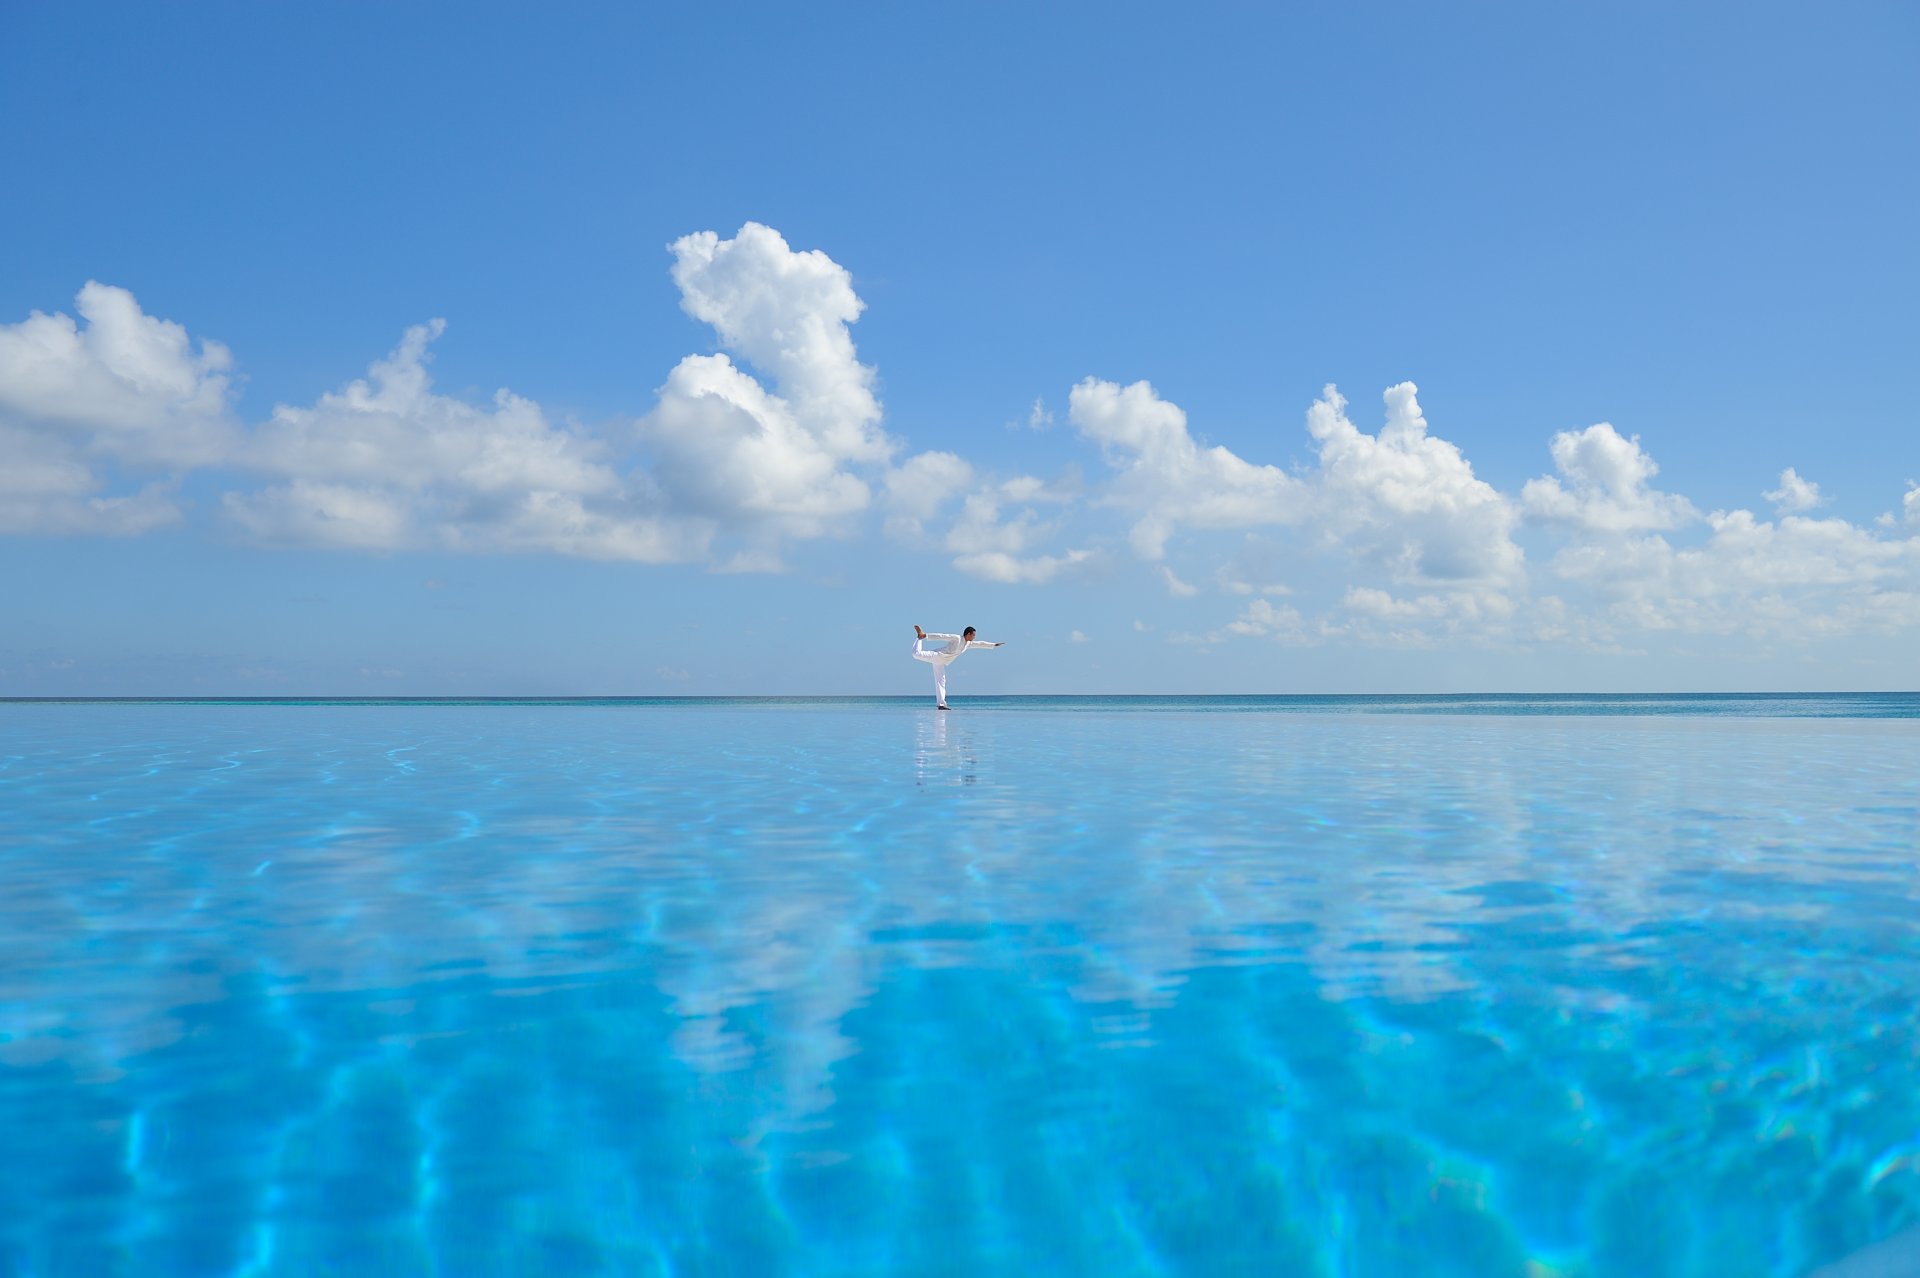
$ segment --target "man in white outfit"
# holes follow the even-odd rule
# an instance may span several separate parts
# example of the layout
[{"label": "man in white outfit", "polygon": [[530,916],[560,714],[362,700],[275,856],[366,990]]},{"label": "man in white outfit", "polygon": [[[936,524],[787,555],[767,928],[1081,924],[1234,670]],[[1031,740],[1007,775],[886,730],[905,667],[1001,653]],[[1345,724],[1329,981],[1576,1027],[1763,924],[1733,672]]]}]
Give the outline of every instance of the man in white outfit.
[{"label": "man in white outfit", "polygon": [[[959,635],[926,632],[915,624],[916,639],[912,651],[913,659],[927,662],[932,666],[937,710],[947,710],[946,681],[947,666],[965,651],[975,648],[996,648],[1005,645],[1000,642],[975,641],[976,629],[970,626]],[[939,641],[939,646],[930,648],[922,646],[930,641]]]}]

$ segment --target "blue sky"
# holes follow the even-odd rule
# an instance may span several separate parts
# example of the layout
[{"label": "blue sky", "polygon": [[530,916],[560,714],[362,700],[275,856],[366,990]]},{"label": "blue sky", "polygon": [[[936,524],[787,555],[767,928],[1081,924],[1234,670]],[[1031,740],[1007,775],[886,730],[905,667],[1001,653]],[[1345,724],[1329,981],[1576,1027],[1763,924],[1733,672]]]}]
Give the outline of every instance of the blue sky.
[{"label": "blue sky", "polygon": [[1920,336],[1918,12],[1910,5],[1206,6],[422,6],[0,6],[0,244],[0,693],[921,693],[909,626],[977,626],[1012,645],[955,667],[954,692],[1912,688],[1920,605],[1920,444],[1909,392]]}]

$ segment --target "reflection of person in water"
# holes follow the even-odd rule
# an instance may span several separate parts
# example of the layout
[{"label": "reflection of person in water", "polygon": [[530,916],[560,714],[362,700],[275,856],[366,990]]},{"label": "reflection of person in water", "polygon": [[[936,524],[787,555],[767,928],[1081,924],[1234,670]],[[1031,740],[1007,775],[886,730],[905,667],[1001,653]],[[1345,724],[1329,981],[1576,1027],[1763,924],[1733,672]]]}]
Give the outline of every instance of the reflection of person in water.
[{"label": "reflection of person in water", "polygon": [[915,716],[915,785],[922,787],[931,786],[972,785],[978,783],[978,758],[973,735],[963,726],[950,737],[949,729],[952,719],[937,714],[932,719]]},{"label": "reflection of person in water", "polygon": [[[932,666],[937,710],[948,710],[946,690],[946,667],[965,651],[976,648],[996,648],[1005,644],[975,640],[976,629],[970,625],[959,635],[926,632],[915,624],[916,639],[911,654],[914,659],[927,662]],[[939,645],[931,648],[924,646],[930,641],[939,641]]]}]

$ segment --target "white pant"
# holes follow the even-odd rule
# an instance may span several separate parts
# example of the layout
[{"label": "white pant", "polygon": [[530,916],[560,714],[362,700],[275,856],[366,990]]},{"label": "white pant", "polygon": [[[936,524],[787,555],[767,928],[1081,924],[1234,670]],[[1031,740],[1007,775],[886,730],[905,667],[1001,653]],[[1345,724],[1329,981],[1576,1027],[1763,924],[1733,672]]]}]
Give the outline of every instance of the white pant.
[{"label": "white pant", "polygon": [[947,679],[947,666],[952,659],[943,655],[922,651],[921,640],[915,639],[911,652],[914,659],[927,662],[932,668],[936,705],[944,707],[947,701],[946,683]]}]

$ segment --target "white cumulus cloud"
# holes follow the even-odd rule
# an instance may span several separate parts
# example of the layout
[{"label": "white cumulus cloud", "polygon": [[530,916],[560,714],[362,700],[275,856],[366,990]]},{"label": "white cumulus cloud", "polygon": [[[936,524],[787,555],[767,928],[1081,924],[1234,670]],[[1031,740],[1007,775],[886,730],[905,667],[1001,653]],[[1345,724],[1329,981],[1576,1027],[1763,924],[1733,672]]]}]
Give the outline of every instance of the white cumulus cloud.
[{"label": "white cumulus cloud", "polygon": [[[483,552],[524,551],[659,562],[704,560],[730,570],[777,569],[783,539],[845,534],[873,501],[869,480],[884,470],[897,445],[882,431],[873,371],[858,361],[848,327],[863,310],[848,272],[820,251],[793,251],[773,229],[750,222],[729,240],[705,231],[673,243],[672,275],[687,313],[713,327],[724,353],[689,355],[670,371],[636,434],[590,430],[555,420],[535,402],[503,389],[481,405],[435,391],[430,375],[431,346],[445,328],[439,319],[407,330],[397,348],[358,378],[309,405],[281,405],[249,432],[230,411],[232,357],[219,343],[194,341],[182,326],[144,314],[126,290],[90,282],[78,297],[79,319],[37,313],[0,331],[0,531],[135,533],[178,520],[173,483],[188,468],[217,467],[229,477],[219,508],[249,537],[271,543],[386,550],[426,547]],[[946,479],[956,490],[972,480],[966,463],[948,453],[895,477],[903,502]]]},{"label": "white cumulus cloud", "polygon": [[218,461],[230,447],[234,427],[228,415],[230,352],[218,342],[194,342],[183,326],[145,314],[128,290],[90,281],[78,293],[75,306],[85,325],[66,315],[35,312],[17,324],[0,326],[0,422],[70,432],[89,451],[148,466],[182,468]]},{"label": "white cumulus cloud", "polygon": [[688,357],[673,369],[644,428],[655,475],[674,507],[693,515],[740,524],[764,524],[772,533],[803,537],[822,535],[838,521],[864,510],[870,501],[870,489],[797,418],[786,401],[767,390],[723,355]]},{"label": "white cumulus cloud", "polygon": [[1593,590],[1597,616],[1616,635],[1630,631],[1672,631],[1797,639],[1893,629],[1920,621],[1920,538],[1888,538],[1842,519],[1816,519],[1791,515],[1769,522],[1744,509],[1707,515],[1709,535],[1700,545],[1676,548],[1660,535],[1584,542],[1563,550],[1551,563],[1558,577]]},{"label": "white cumulus cloud", "polygon": [[[1478,477],[1456,444],[1431,434],[1411,382],[1384,391],[1386,420],[1377,434],[1364,433],[1347,417],[1347,402],[1333,385],[1309,408],[1306,425],[1317,448],[1317,465],[1295,474],[1247,461],[1224,447],[1202,447],[1195,439],[1180,407],[1160,398],[1146,381],[1124,386],[1087,378],[1070,395],[1070,416],[1083,437],[1099,444],[1115,476],[1098,501],[1133,513],[1130,541],[1141,558],[1162,560],[1168,539],[1176,530],[1306,525],[1309,544],[1286,546],[1249,532],[1237,555],[1214,572],[1223,590],[1239,595],[1290,593],[1280,580],[1314,555],[1395,583],[1438,590],[1422,618],[1452,631],[1503,620],[1513,609],[1507,593],[1525,588],[1525,557],[1512,535],[1519,518],[1513,502]],[[1311,628],[1292,607],[1280,612],[1270,603],[1215,632],[1185,638],[1198,643],[1261,633],[1303,643]],[[1175,597],[1190,597],[1198,591],[1162,564],[1162,582]]]},{"label": "white cumulus cloud", "polygon": [[895,446],[878,428],[882,410],[872,390],[874,371],[858,362],[849,327],[864,309],[848,271],[819,250],[795,252],[774,229],[748,221],[731,241],[709,231],[687,235],[670,246],[676,258],[672,273],[687,314],[713,326],[723,346],[773,378],[797,421],[833,456],[847,460],[884,462]]},{"label": "white cumulus cloud", "polygon": [[673,276],[688,314],[713,326],[722,345],[774,381],[771,390],[724,354],[687,356],[670,374],[642,428],[660,493],[673,510],[720,525],[763,544],[784,537],[815,537],[849,532],[848,519],[870,505],[871,489],[854,467],[885,464],[898,447],[880,428],[881,408],[872,388],[874,371],[859,362],[848,327],[864,309],[847,271],[818,250],[795,252],[775,230],[750,221],[729,241],[705,231],[675,241]]},{"label": "white cumulus cloud", "polygon": [[1009,518],[1002,515],[1003,491],[991,486],[969,494],[945,539],[946,548],[954,553],[953,566],[963,573],[984,580],[1010,584],[1043,584],[1091,560],[1091,550],[1070,549],[1061,554],[1035,553],[1039,544],[1054,535],[1055,525],[1042,520],[1034,509],[1028,506]]},{"label": "white cumulus cloud", "polygon": [[1562,431],[1553,436],[1549,448],[1561,478],[1544,477],[1529,481],[1522,489],[1522,503],[1530,516],[1594,533],[1630,533],[1669,529],[1697,520],[1698,513],[1686,498],[1652,489],[1649,484],[1659,467],[1640,446],[1639,437],[1622,437],[1611,424],[1602,422],[1580,431]]},{"label": "white cumulus cloud", "polygon": [[1224,447],[1202,447],[1189,432],[1184,411],[1160,397],[1145,380],[1125,386],[1088,377],[1073,388],[1069,397],[1069,418],[1083,437],[1098,444],[1115,474],[1104,500],[1136,513],[1130,539],[1135,552],[1148,561],[1164,558],[1166,541],[1181,524],[1201,528],[1229,528],[1294,522],[1303,516],[1304,489],[1300,482],[1275,466],[1251,464]]},{"label": "white cumulus cloud", "polygon": [[884,475],[884,503],[888,513],[885,527],[888,537],[911,542],[923,536],[926,522],[941,512],[947,504],[975,482],[974,466],[956,454],[943,451],[927,451],[908,458]]},{"label": "white cumulus cloud", "polygon": [[399,549],[415,543],[417,534],[409,501],[400,493],[306,479],[300,479],[248,493],[228,492],[222,502],[231,519],[259,541],[269,544],[358,549]]},{"label": "white cumulus cloud", "polygon": [[441,488],[474,494],[510,494],[528,490],[606,494],[619,486],[599,441],[550,424],[539,406],[504,389],[497,392],[490,407],[481,407],[432,392],[429,344],[444,332],[444,320],[408,328],[396,350],[372,365],[367,376],[321,397],[310,409],[279,405],[252,438],[242,458],[251,469],[301,478],[372,484],[407,491]]},{"label": "white cumulus cloud", "polygon": [[231,355],[217,341],[194,341],[183,326],[146,314],[128,290],[89,281],[76,296],[77,317],[36,312],[16,324],[0,325],[0,533],[134,535],[178,522],[182,514],[172,499],[173,476],[219,460],[230,450],[237,429],[229,411]]},{"label": "white cumulus cloud", "polygon": [[[90,281],[71,315],[36,313],[0,328],[0,533],[135,535],[183,521],[188,472],[216,470],[228,525],[257,542],[378,551],[418,549],[703,563],[720,572],[778,572],[792,540],[852,536],[874,522],[895,542],[948,557],[954,570],[987,582],[1036,585],[1095,568],[1122,536],[1174,602],[1198,598],[1198,580],[1233,596],[1240,613],[1189,643],[1245,638],[1409,646],[1473,636],[1624,651],[1640,631],[1795,639],[1920,628],[1920,484],[1871,527],[1810,514],[1827,503],[1818,485],[1788,467],[1766,495],[1775,515],[1701,509],[1654,484],[1660,469],[1638,439],[1605,422],[1550,436],[1553,470],[1508,495],[1482,480],[1458,445],[1431,432],[1411,381],[1387,388],[1378,433],[1360,430],[1331,384],[1305,414],[1311,457],[1287,470],[1209,443],[1150,383],[1085,379],[1070,389],[1065,417],[1106,466],[1092,483],[1070,462],[1052,479],[1002,472],[954,450],[912,451],[885,430],[874,368],[860,362],[851,331],[865,309],[848,270],[820,251],[794,249],[776,230],[750,221],[730,238],[705,230],[669,245],[682,309],[712,329],[718,350],[687,355],[667,369],[644,413],[598,428],[569,421],[506,388],[476,402],[436,390],[429,371],[441,320],[407,329],[395,349],[334,391],[245,425],[233,409],[238,376],[227,348],[144,310],[127,290]],[[1533,573],[1514,535],[1523,516],[1555,554]],[[1054,414],[1037,398],[1014,427],[1048,428]],[[1202,560],[1203,534],[1230,532],[1219,557]]]},{"label": "white cumulus cloud", "polygon": [[268,543],[371,550],[425,547],[465,551],[530,551],[659,563],[701,555],[712,530],[695,522],[666,520],[650,510],[652,489],[644,476],[622,478],[603,439],[554,424],[537,404],[503,389],[484,407],[434,392],[429,371],[430,345],[445,329],[439,320],[408,329],[399,346],[360,378],[306,407],[278,406],[238,452],[235,463],[277,480],[252,491],[229,491],[222,500],[227,515],[255,538]]},{"label": "white cumulus cloud", "polygon": [[179,522],[182,513],[171,497],[172,484],[157,480],[132,493],[109,495],[100,492],[104,482],[77,452],[63,441],[0,425],[0,534],[134,536]]},{"label": "white cumulus cloud", "polygon": [[[772,229],[749,222],[732,240],[704,231],[675,242],[672,273],[687,313],[712,326],[726,353],[687,356],[671,369],[634,441],[553,421],[538,404],[502,389],[484,406],[434,392],[427,367],[442,321],[409,329],[398,348],[360,379],[306,407],[279,406],[239,452],[236,463],[276,480],[260,490],[228,493],[224,508],[238,524],[263,541],[372,549],[423,546],[472,551],[529,551],[648,562],[708,561],[724,571],[778,571],[781,540],[842,534],[871,503],[871,489],[857,468],[884,465],[896,446],[881,430],[872,370],[858,362],[848,328],[863,308],[846,271],[820,252],[796,252]],[[933,482],[938,465],[924,461],[900,482]],[[735,355],[772,380],[765,385]]]},{"label": "white cumulus cloud", "polygon": [[[705,231],[674,242],[672,274],[687,314],[712,326],[724,352],[688,355],[670,370],[634,439],[554,422],[538,404],[502,389],[484,406],[434,393],[427,367],[441,321],[417,327],[365,377],[305,408],[279,406],[240,453],[240,463],[277,481],[260,490],[230,493],[224,503],[233,520],[264,541],[364,548],[423,546],[475,551],[529,551],[648,562],[707,561],[722,571],[778,571],[783,540],[846,534],[873,501],[867,471],[884,467],[897,445],[882,431],[872,369],[859,363],[848,327],[863,310],[848,272],[819,251],[794,251],[773,229],[750,222],[729,240]],[[902,504],[922,498],[966,463],[948,454],[923,458],[891,476]]]},{"label": "white cumulus cloud", "polygon": [[1307,430],[1319,444],[1318,525],[1355,553],[1378,560],[1403,582],[1506,581],[1519,576],[1524,555],[1510,537],[1517,518],[1509,500],[1476,476],[1457,445],[1429,434],[1411,381],[1385,390],[1386,421],[1377,435],[1363,433],[1346,417],[1346,399],[1330,384],[1308,411]]}]

